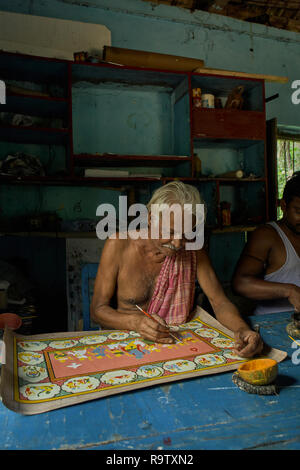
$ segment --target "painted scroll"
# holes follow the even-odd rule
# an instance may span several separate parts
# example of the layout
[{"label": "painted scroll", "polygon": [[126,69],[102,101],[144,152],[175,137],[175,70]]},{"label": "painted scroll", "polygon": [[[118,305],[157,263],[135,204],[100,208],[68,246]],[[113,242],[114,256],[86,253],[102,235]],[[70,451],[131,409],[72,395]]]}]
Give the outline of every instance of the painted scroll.
[{"label": "painted scroll", "polygon": [[[133,331],[109,331],[61,333],[29,336],[17,336],[10,330],[6,330],[4,338],[6,346],[6,364],[2,366],[1,389],[3,403],[10,409],[25,414],[35,414],[110,395],[162,383],[232,370],[237,368],[245,360],[234,353],[232,349],[234,344],[232,333],[221,325],[203,310],[199,309],[195,318],[190,322],[179,326],[177,332],[178,342],[171,345],[164,345],[147,341],[141,338],[139,334]],[[279,361],[285,357],[287,353],[272,349],[267,355]]]}]

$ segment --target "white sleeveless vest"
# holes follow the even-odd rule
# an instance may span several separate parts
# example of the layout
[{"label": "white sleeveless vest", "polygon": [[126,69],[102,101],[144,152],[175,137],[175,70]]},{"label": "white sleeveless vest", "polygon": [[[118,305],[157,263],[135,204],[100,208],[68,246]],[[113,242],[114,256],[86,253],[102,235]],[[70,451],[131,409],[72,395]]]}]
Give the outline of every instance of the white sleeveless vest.
[{"label": "white sleeveless vest", "polygon": [[[269,222],[268,224],[272,226],[277,232],[283,241],[286,252],[286,262],[276,271],[264,276],[264,281],[293,284],[300,287],[300,259],[292,244],[286,235],[276,222]],[[264,300],[259,303],[254,312],[254,314],[263,314],[294,311],[294,309],[288,299],[275,299],[273,300]]]}]

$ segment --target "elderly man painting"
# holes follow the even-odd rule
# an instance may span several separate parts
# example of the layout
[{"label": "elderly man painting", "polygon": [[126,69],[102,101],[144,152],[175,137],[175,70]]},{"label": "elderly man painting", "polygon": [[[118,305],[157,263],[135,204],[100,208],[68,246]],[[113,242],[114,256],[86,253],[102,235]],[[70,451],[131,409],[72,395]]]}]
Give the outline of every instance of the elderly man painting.
[{"label": "elderly man painting", "polygon": [[[186,250],[187,242],[184,236],[178,236],[178,226],[171,212],[170,229],[167,239],[163,232],[162,219],[159,217],[159,238],[151,238],[151,226],[154,222],[151,213],[152,208],[160,204],[178,204],[184,211],[184,204],[190,204],[192,208],[202,203],[199,192],[192,186],[175,181],[159,188],[153,195],[148,205],[149,216],[146,231],[149,236],[136,239],[130,237],[122,238],[118,235],[114,238],[107,239],[102,254],[95,283],[91,314],[93,321],[106,328],[135,330],[145,339],[163,343],[170,343],[174,341],[170,334],[168,326],[183,323],[188,320],[193,306],[196,277],[211,304],[217,319],[225,326],[234,332],[236,341],[235,349],[242,357],[250,357],[260,352],[263,344],[259,335],[250,329],[240,316],[236,308],[226,297],[213,269],[207,253],[203,248],[195,250]],[[151,318],[138,311],[137,305],[150,314]],[[115,309],[111,304],[115,295],[117,304]]]}]

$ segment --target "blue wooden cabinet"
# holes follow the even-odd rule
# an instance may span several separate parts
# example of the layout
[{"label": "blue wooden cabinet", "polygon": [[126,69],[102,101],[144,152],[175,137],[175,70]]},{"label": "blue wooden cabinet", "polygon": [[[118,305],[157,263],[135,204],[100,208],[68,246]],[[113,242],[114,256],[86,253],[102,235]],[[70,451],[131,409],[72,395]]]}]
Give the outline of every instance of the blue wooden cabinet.
[{"label": "blue wooden cabinet", "polygon": [[[13,153],[22,152],[37,155],[45,169],[45,174],[26,176],[0,175],[0,203],[1,209],[0,228],[2,232],[20,231],[12,223],[13,217],[32,213],[54,211],[65,220],[95,216],[98,201],[116,204],[118,194],[130,194],[131,202],[147,203],[153,191],[167,182],[179,179],[198,188],[207,206],[206,226],[213,231],[213,237],[224,236],[232,259],[236,260],[243,247],[246,232],[268,219],[268,198],[265,129],[265,97],[263,80],[197,73],[164,71],[104,64],[82,63],[0,52],[0,76],[7,84],[7,104],[0,110],[7,115],[31,115],[39,118],[39,125],[26,126],[7,123],[1,112],[0,133],[0,160]],[[223,251],[223,237],[211,242],[217,248],[211,253],[213,263],[221,280],[229,283],[230,277],[227,262],[220,263],[213,253]],[[201,89],[202,94],[212,94],[224,108],[198,108],[193,100],[193,89]],[[244,87],[242,109],[226,109],[226,101],[233,89],[240,85]],[[110,174],[94,177],[84,177],[84,168],[96,168],[102,170],[110,170]],[[230,206],[231,221],[229,226],[224,226],[222,215],[222,202]],[[222,177],[218,175],[241,168],[244,178]],[[15,199],[24,201],[24,208],[8,202]],[[116,170],[126,171],[125,176],[117,175]],[[82,199],[90,202],[81,205]]]},{"label": "blue wooden cabinet", "polygon": [[[26,151],[36,152],[45,169],[45,174],[17,178],[13,176],[0,176],[2,182],[14,184],[58,184],[83,186],[92,185],[104,187],[128,185],[134,188],[136,202],[144,202],[146,185],[151,191],[160,185],[177,178],[198,187],[208,206],[207,224],[212,228],[224,228],[221,207],[222,201],[230,204],[231,220],[229,225],[237,230],[263,222],[268,218],[266,147],[264,80],[186,72],[177,72],[138,68],[101,63],[82,63],[0,52],[0,78],[7,82],[7,104],[1,107],[0,138],[0,157],[2,161],[7,151]],[[201,93],[213,95],[217,108],[198,107],[192,94],[195,88]],[[243,87],[243,109],[227,108],[227,99],[237,87]],[[17,124],[13,119],[14,114],[35,117],[32,125]],[[84,170],[93,167],[111,172],[94,177],[84,177]],[[244,173],[244,178],[224,178],[219,175],[240,169]],[[114,175],[116,169],[125,171],[124,176]],[[199,173],[199,158],[202,168]]]}]

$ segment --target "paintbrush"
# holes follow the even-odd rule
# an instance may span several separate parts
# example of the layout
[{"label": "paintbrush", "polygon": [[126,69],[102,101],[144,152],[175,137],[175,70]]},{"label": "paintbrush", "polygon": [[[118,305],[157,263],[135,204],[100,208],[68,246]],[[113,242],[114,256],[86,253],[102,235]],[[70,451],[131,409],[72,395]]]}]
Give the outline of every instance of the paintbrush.
[{"label": "paintbrush", "polygon": [[294,342],[300,346],[300,343],[299,343],[293,338],[289,335],[288,335]]},{"label": "paintbrush", "polygon": [[[159,324],[159,322],[155,319],[150,314],[145,311],[140,307],[137,305],[135,305],[138,309],[148,317],[150,318],[154,321]],[[174,338],[176,342],[180,342],[178,338],[170,332],[169,331],[170,336]],[[169,328],[168,326],[167,328]]]}]

